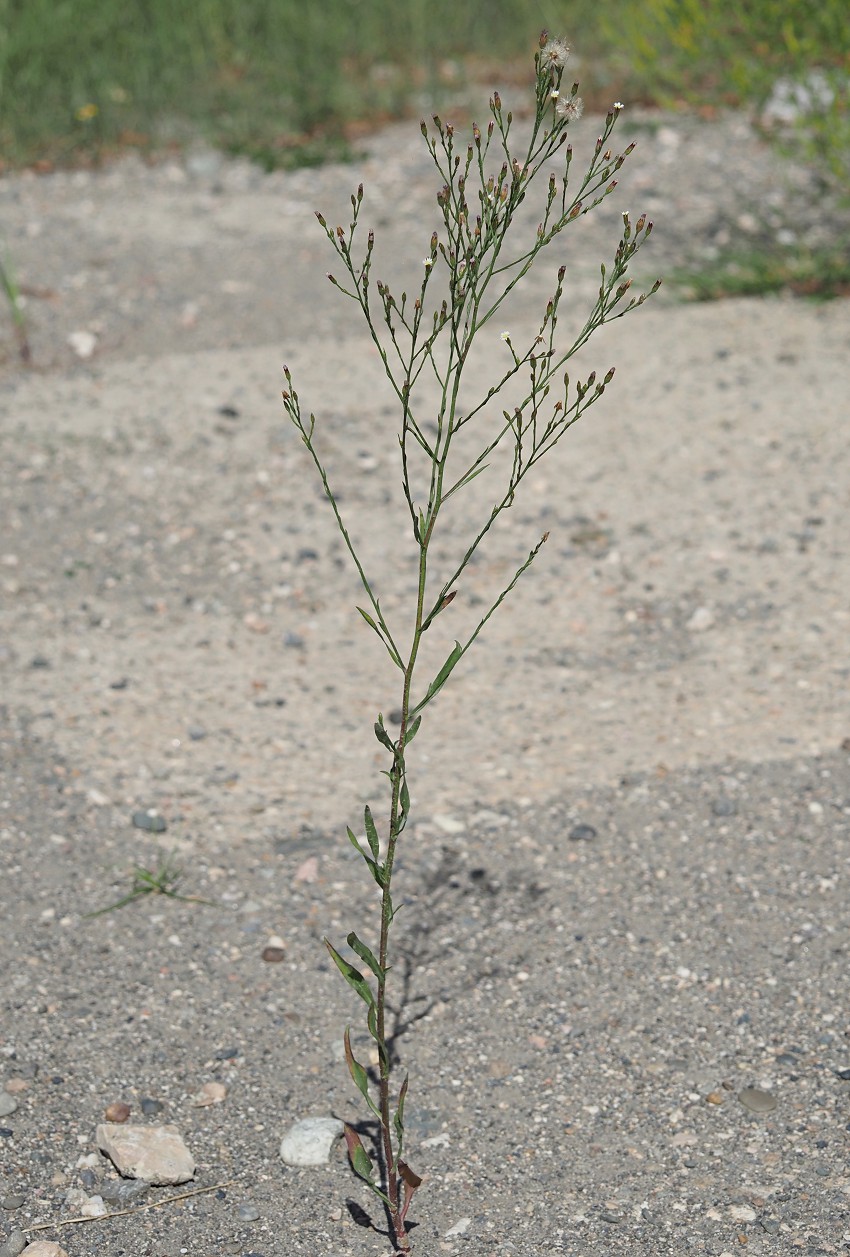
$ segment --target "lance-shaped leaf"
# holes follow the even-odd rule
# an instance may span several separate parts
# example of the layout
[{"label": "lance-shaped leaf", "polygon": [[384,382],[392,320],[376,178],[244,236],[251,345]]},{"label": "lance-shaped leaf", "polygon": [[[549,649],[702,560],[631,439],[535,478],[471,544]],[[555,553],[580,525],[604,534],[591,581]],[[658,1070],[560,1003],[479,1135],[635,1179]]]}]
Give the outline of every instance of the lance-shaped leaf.
[{"label": "lance-shaped leaf", "polygon": [[370,1188],[381,1200],[390,1205],[389,1199],[378,1187],[372,1178],[373,1168],[372,1163],[357,1132],[346,1123],[344,1127],[344,1134],[351,1164],[354,1171]]},{"label": "lance-shaped leaf", "polygon": [[404,1222],[414,1194],[423,1181],[403,1160],[398,1162],[398,1171],[403,1183],[404,1191],[404,1198],[400,1213],[400,1220]]},{"label": "lance-shaped leaf", "polygon": [[404,1104],[408,1088],[408,1075],[406,1075],[400,1089],[397,1108],[393,1120],[397,1143],[397,1162],[400,1157],[403,1148],[404,1126],[403,1122]]},{"label": "lance-shaped leaf", "polygon": [[350,1041],[350,1031],[347,1027],[344,1038],[345,1057],[352,1079],[371,1110],[380,1118],[380,1110],[370,1096],[367,1071],[354,1057]]},{"label": "lance-shaped leaf", "polygon": [[362,942],[354,932],[350,932],[347,937],[347,943],[352,949],[366,964],[380,983],[385,980],[385,972],[382,968],[370,949]]},{"label": "lance-shaped leaf", "polygon": [[411,714],[419,713],[427,704],[441,689],[464,653],[464,649],[457,640],[454,647],[436,676],[429,686],[424,698],[416,705]]},{"label": "lance-shaped leaf", "polygon": [[375,735],[378,741],[382,743],[391,753],[395,754],[395,746],[385,728],[381,714],[380,713],[378,719],[374,726]]},{"label": "lance-shaped leaf", "polygon": [[369,806],[367,805],[364,812],[364,822],[367,839],[373,858],[378,862],[379,856],[379,836]]},{"label": "lance-shaped leaf", "polygon": [[359,841],[350,827],[347,827],[347,833],[352,844],[367,864],[377,885],[383,889],[384,885],[385,877],[383,866],[380,865],[365,852],[361,846]]},{"label": "lance-shaped leaf", "polygon": [[325,939],[325,944],[336,965],[349,985],[360,995],[371,1011],[375,1005],[375,997],[367,981],[360,972],[339,954],[329,941]]}]

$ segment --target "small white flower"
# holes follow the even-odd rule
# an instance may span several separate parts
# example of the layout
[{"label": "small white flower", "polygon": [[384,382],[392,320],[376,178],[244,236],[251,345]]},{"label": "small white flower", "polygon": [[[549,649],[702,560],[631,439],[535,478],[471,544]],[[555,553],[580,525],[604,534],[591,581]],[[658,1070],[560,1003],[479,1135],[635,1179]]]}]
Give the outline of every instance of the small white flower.
[{"label": "small white flower", "polygon": [[613,103],[613,109],[616,111],[620,111],[624,109],[624,104],[618,101]]},{"label": "small white flower", "polygon": [[559,98],[560,94],[559,90],[553,89],[549,94],[551,100],[556,100]]},{"label": "small white flower", "polygon": [[430,268],[433,264],[434,259],[430,257],[426,257],[428,258],[423,259],[423,264],[426,268]]},{"label": "small white flower", "polygon": [[505,342],[510,344],[510,333],[504,330],[501,334],[501,339]]}]

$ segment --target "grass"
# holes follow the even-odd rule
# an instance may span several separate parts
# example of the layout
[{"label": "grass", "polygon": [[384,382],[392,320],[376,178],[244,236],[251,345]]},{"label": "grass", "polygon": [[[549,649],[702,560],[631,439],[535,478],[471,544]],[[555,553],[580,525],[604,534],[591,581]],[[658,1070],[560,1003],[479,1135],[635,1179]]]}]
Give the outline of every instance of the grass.
[{"label": "grass", "polygon": [[380,120],[424,109],[442,95],[463,96],[474,66],[490,68],[532,48],[542,25],[568,29],[572,39],[586,38],[594,7],[586,0],[571,6],[537,0],[474,0],[458,6],[453,0],[327,0],[321,7],[296,0],[150,0],[129,7],[115,0],[0,0],[0,141],[5,165],[52,165],[96,161],[127,145],[145,150],[179,144],[199,133],[225,151],[248,153],[270,167],[341,154],[362,119]]},{"label": "grass", "polygon": [[680,294],[693,301],[712,301],[726,298],[785,292],[814,299],[827,300],[850,295],[850,255],[845,248],[836,247],[831,249],[805,250],[774,249],[734,250],[722,254],[714,261],[697,270],[684,270],[668,275],[667,280]]},{"label": "grass", "polygon": [[7,304],[20,359],[25,366],[31,362],[31,349],[26,318],[23,311],[20,291],[9,255],[0,259],[0,284]]},{"label": "grass", "polygon": [[176,887],[182,875],[182,869],[173,862],[173,856],[162,856],[153,871],[139,865],[133,866],[132,873],[133,878],[130,891],[116,901],[100,909],[85,914],[85,918],[94,918],[123,907],[144,896],[157,894],[183,902],[205,904],[209,906],[216,906],[210,901],[194,896],[187,896],[177,893]]}]

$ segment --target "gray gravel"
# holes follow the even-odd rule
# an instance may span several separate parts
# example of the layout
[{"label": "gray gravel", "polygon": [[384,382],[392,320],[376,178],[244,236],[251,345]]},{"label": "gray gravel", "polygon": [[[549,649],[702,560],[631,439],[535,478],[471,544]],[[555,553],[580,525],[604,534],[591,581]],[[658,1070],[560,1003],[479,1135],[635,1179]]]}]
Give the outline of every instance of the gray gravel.
[{"label": "gray gravel", "polygon": [[[320,277],[328,262],[310,213],[364,178],[384,225],[387,275],[418,259],[431,212],[422,157],[409,127],[374,138],[360,166],[270,176],[218,159],[0,181],[1,211],[30,301],[36,371],[19,374],[9,346],[1,382],[0,905],[5,940],[0,1029],[0,1131],[0,1234],[60,1240],[71,1256],[209,1254],[353,1257],[387,1251],[382,1219],[335,1143],[329,1165],[295,1170],[278,1157],[282,1134],[302,1117],[364,1118],[340,1056],[341,1029],[360,1015],[320,942],[373,928],[376,904],[343,832],[378,790],[370,721],[399,701],[350,611],[358,592],[278,404],[282,355],[311,383],[333,469],[371,565],[397,574],[381,603],[393,615],[408,597],[404,546],[390,526],[389,453],[374,437],[382,412],[376,366]],[[540,477],[487,558],[472,571],[451,614],[468,615],[546,528],[553,542],[416,742],[414,820],[399,858],[396,1045],[412,1080],[407,1112],[412,1166],[427,1179],[414,1209],[416,1253],[630,1255],[840,1253],[850,1247],[847,861],[850,817],[846,398],[850,389],[850,308],[772,300],[683,309],[667,299],[611,336],[604,351],[619,367],[617,400],[576,432],[567,457]],[[646,274],[715,247],[761,204],[769,230],[833,233],[842,213],[760,143],[743,119],[643,118],[631,197],[659,221]],[[129,1104],[132,1122],[176,1125],[196,1162],[198,1195],[154,1209],[58,1228],[80,1196],[127,1199],[94,1139],[109,1104]],[[85,916],[128,893],[135,864],[154,870],[169,852],[184,871],[176,890],[214,905],[147,896],[112,914]],[[577,310],[623,203],[589,223],[574,266]],[[66,341],[77,330],[96,336],[94,357],[81,363]],[[545,275],[512,311],[512,327],[524,329]],[[225,1085],[221,1103],[196,1103],[207,1082]],[[151,1186],[143,1205],[184,1190]],[[482,477],[462,509],[481,511]]]}]

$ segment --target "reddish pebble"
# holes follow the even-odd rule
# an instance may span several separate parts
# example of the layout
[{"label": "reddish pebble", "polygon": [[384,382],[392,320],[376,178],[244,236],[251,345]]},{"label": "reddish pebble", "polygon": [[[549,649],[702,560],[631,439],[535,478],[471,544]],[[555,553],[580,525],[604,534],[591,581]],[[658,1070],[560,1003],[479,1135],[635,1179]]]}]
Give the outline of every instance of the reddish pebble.
[{"label": "reddish pebble", "polygon": [[275,946],[266,946],[262,953],[262,960],[271,963],[279,963],[283,961],[285,957],[285,953],[283,948]]},{"label": "reddish pebble", "polygon": [[131,1112],[130,1106],[123,1102],[114,1102],[107,1107],[104,1113],[104,1117],[107,1122],[116,1123],[123,1123],[127,1121]]}]

